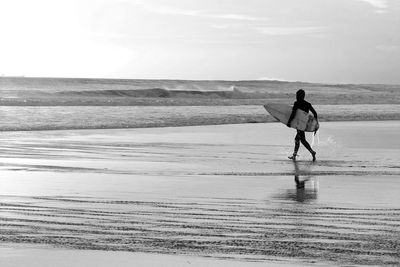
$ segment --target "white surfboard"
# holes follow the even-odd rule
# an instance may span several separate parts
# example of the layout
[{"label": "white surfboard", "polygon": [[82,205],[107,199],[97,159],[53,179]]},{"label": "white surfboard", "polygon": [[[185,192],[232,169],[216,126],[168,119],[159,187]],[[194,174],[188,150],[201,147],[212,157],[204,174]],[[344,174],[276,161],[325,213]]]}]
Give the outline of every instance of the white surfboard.
[{"label": "white surfboard", "polygon": [[[291,123],[291,127],[296,129],[308,132],[316,132],[319,128],[319,124],[312,114],[307,113],[297,108],[296,114],[294,118]],[[274,103],[271,103],[264,105],[264,108],[275,118],[282,123],[286,125],[292,112],[293,107],[291,105]]]}]

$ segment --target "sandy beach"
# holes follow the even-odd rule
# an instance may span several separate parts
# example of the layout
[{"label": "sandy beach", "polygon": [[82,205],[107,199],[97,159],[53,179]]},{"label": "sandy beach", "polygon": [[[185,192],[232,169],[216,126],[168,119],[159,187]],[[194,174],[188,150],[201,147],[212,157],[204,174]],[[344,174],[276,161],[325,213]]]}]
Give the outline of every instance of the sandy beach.
[{"label": "sandy beach", "polygon": [[[400,263],[400,194],[400,160],[399,121],[381,122],[323,122],[320,133],[314,138],[310,134],[306,137],[314,143],[318,159],[314,164],[305,149],[301,148],[299,160],[295,163],[286,158],[292,152],[294,131],[279,123],[137,129],[3,132],[1,140],[0,215],[0,266],[50,266],[60,257],[68,258],[66,266],[108,265],[106,259],[99,265],[99,258],[113,259],[115,266],[130,266],[136,261],[149,266],[182,266],[305,265],[395,265]],[[295,175],[304,183],[304,188],[296,188]],[[37,264],[31,262],[34,257]]]}]

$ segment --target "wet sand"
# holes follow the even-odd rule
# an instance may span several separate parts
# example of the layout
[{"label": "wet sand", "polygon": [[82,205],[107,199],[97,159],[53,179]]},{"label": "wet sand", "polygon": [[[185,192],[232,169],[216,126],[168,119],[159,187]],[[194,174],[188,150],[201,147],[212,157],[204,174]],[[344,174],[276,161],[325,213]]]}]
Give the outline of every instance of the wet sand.
[{"label": "wet sand", "polygon": [[[400,265],[400,158],[400,121],[381,122],[322,122],[319,138],[313,140],[318,159],[314,164],[309,154],[301,147],[299,160],[295,163],[287,159],[293,148],[294,131],[278,123],[120,130],[94,130],[3,132],[0,145],[0,266],[22,266],[36,257],[42,266],[51,266],[55,258],[77,255],[68,266],[81,266],[82,259],[88,265],[98,265],[98,258],[114,258],[117,266],[131,266],[134,261],[143,261],[145,265],[156,265],[161,261],[167,266],[218,266],[275,264],[284,265],[321,265],[325,264],[346,265]],[[311,134],[306,137],[311,141]]]}]

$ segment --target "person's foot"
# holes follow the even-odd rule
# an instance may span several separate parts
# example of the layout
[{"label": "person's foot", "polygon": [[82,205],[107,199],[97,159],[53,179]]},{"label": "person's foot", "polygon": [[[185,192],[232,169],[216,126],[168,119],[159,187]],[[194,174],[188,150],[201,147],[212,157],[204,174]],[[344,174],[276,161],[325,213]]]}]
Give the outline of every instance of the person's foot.
[{"label": "person's foot", "polygon": [[313,161],[316,161],[316,152],[314,151],[312,152],[311,152],[313,159]]},{"label": "person's foot", "polygon": [[292,154],[294,155],[287,157],[290,159],[294,161],[296,160],[297,155],[296,154]]}]

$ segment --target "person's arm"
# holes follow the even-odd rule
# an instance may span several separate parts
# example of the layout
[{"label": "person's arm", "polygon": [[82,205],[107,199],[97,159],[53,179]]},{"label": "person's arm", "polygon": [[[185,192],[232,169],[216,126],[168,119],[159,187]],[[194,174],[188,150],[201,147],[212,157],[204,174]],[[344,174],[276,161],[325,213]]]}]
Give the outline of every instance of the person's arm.
[{"label": "person's arm", "polygon": [[296,115],[297,107],[296,103],[294,103],[294,104],[291,115],[290,115],[287,125],[289,127],[291,126],[291,122],[295,116]]},{"label": "person's arm", "polygon": [[316,120],[317,119],[318,121],[318,116],[316,111],[315,110],[310,103],[310,110],[313,114]]}]

